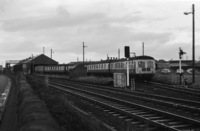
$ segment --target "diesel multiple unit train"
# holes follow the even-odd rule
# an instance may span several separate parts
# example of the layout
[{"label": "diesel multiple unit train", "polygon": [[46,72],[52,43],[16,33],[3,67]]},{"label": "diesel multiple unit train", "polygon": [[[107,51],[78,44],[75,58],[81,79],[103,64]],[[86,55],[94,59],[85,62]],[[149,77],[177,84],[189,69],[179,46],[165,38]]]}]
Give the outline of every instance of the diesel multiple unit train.
[{"label": "diesel multiple unit train", "polygon": [[[85,62],[84,65],[86,67],[87,71],[87,75],[98,75],[111,76],[115,73],[126,73],[127,69],[127,61],[124,57],[124,59],[115,59],[105,60],[93,62]],[[147,56],[139,56],[135,57],[129,58],[128,65],[129,63],[129,73],[137,79],[138,78],[145,80],[151,80],[155,73],[155,60],[153,57]],[[35,67],[35,71],[36,73],[51,74],[68,74],[71,68],[72,69],[74,68],[79,64],[75,63],[74,64],[70,64],[54,65],[37,66]]]}]

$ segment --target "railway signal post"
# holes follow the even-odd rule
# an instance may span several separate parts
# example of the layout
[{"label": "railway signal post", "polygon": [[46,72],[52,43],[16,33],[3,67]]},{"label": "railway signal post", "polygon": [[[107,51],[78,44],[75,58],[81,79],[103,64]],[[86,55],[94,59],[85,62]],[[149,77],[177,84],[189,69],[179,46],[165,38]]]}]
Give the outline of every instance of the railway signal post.
[{"label": "railway signal post", "polygon": [[125,48],[125,56],[127,59],[127,88],[129,88],[129,60],[130,54],[130,50],[129,46],[125,46],[124,50]]},{"label": "railway signal post", "polygon": [[180,46],[179,48],[179,69],[180,73],[179,71],[180,75],[180,86],[182,83],[182,75],[184,74],[182,74],[181,61],[183,54],[187,54],[184,52],[183,51]]}]

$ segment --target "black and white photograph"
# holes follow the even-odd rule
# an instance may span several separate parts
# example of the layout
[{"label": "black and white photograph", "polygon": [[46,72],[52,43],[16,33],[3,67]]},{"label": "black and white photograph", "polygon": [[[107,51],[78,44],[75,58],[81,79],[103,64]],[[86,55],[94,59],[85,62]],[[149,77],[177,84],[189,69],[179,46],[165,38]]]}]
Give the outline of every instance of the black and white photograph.
[{"label": "black and white photograph", "polygon": [[200,0],[0,0],[0,131],[200,131]]}]

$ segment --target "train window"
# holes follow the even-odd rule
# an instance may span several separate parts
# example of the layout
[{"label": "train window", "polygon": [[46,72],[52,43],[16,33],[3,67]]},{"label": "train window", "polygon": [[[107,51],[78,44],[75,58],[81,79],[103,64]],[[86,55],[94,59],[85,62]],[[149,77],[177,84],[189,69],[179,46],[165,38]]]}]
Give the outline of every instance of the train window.
[{"label": "train window", "polygon": [[152,61],[148,61],[147,64],[148,69],[149,68],[153,68],[153,62]]},{"label": "train window", "polygon": [[146,71],[146,68],[142,68],[142,71]]},{"label": "train window", "polygon": [[145,67],[145,62],[143,61],[139,61],[138,63],[138,67],[143,68]]}]

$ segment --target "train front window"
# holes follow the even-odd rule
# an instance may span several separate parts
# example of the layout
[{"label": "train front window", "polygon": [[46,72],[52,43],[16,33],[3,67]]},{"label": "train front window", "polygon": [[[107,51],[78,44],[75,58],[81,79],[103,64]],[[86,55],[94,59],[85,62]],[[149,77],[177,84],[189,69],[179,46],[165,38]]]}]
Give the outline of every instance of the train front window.
[{"label": "train front window", "polygon": [[140,68],[144,68],[145,66],[145,62],[141,61],[138,62],[138,67]]},{"label": "train front window", "polygon": [[149,68],[153,68],[153,62],[152,61],[148,61],[147,64],[148,69]]}]

